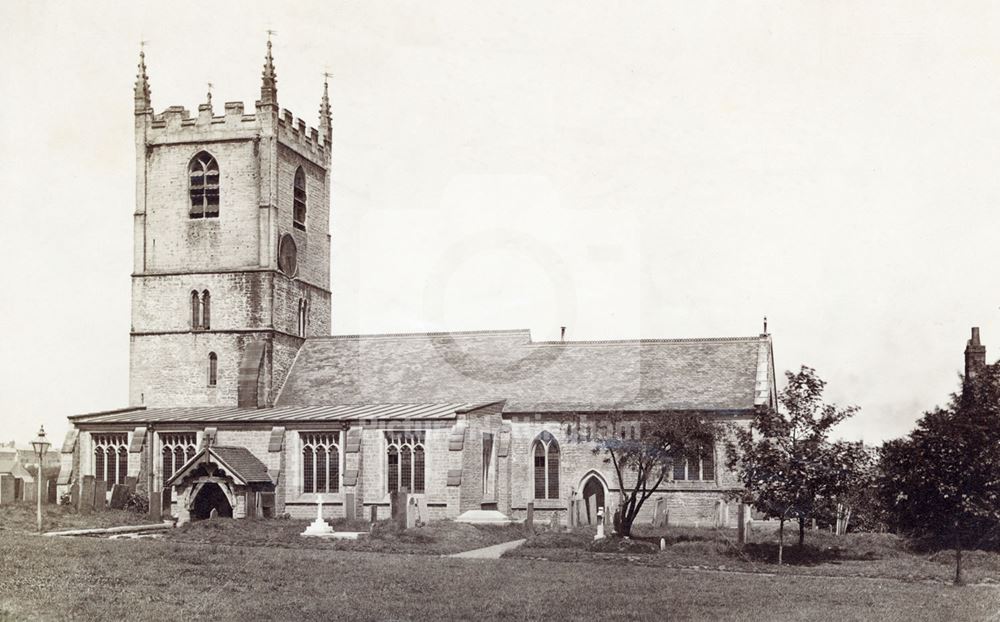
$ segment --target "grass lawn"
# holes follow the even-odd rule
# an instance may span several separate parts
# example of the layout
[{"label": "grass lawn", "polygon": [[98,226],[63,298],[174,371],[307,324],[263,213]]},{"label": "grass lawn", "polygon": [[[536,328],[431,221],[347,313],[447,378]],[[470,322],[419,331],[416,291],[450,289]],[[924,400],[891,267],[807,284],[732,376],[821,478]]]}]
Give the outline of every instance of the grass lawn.
[{"label": "grass lawn", "polygon": [[[202,544],[330,550],[346,550],[371,552],[438,555],[456,553],[523,538],[524,531],[520,525],[497,526],[464,524],[447,521],[436,521],[415,529],[396,531],[386,528],[388,521],[378,523],[379,528],[372,536],[354,540],[331,540],[301,537],[301,533],[310,522],[306,520],[274,519],[246,520],[214,519],[189,523],[177,529],[164,533],[163,537],[169,541]],[[369,531],[369,524],[365,521],[348,522],[341,519],[328,521],[336,531]]]},{"label": "grass lawn", "polygon": [[[911,549],[903,538],[890,534],[850,534],[838,537],[823,531],[807,531],[804,549],[798,550],[796,537],[786,539],[783,566],[776,566],[777,552],[776,535],[769,533],[755,534],[754,540],[741,548],[737,547],[735,530],[673,527],[658,531],[645,527],[636,529],[637,540],[650,544],[645,549],[615,553],[604,552],[593,548],[593,528],[564,533],[540,532],[519,548],[505,553],[505,557],[514,558],[611,564],[633,564],[662,567],[692,567],[801,575],[875,577],[894,578],[909,581],[952,581],[954,572],[954,551],[921,552]],[[1000,583],[1000,554],[986,551],[966,551],[963,555],[963,578],[970,583]],[[659,539],[664,536],[667,546],[662,552],[658,550]]]},{"label": "grass lawn", "polygon": [[305,620],[350,619],[534,619],[546,616],[556,619],[599,619],[720,620],[985,620],[1000,610],[1000,590],[989,587],[964,587],[854,578],[748,575],[581,562],[557,563],[518,559],[468,560],[427,556],[377,554],[310,548],[206,546],[166,540],[111,540],[87,538],[38,538],[0,531],[0,620],[81,618],[143,620],[184,619],[240,620],[253,619]]},{"label": "grass lawn", "polygon": [[[60,505],[43,505],[43,531],[112,527],[126,525],[135,525],[161,522],[144,515],[122,510],[111,510],[81,514],[70,506]],[[36,505],[28,503],[17,503],[0,507],[0,533],[9,532],[36,532]]]}]

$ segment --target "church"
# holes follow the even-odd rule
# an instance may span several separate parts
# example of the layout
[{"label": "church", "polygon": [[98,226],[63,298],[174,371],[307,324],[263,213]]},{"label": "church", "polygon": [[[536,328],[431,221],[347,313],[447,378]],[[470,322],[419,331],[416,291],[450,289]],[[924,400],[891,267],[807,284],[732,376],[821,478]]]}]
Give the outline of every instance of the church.
[{"label": "church", "polygon": [[[131,300],[129,406],[120,410],[74,415],[62,448],[59,484],[65,492],[89,478],[106,482],[99,490],[130,481],[149,495],[151,511],[169,513],[182,522],[210,516],[310,518],[321,500],[326,517],[388,518],[392,492],[408,491],[428,519],[456,519],[481,513],[523,520],[530,504],[537,520],[568,522],[569,503],[614,507],[620,490],[613,468],[594,450],[590,429],[615,414],[640,413],[666,417],[684,411],[745,425],[756,408],[777,402],[771,335],[732,338],[534,341],[527,330],[332,336],[330,201],[332,118],[327,82],[323,86],[317,128],[279,108],[275,64],[268,41],[259,99],[251,111],[240,102],[226,102],[218,115],[210,96],[193,115],[181,105],[154,112],[144,56],[141,52],[134,95],[136,192]],[[652,500],[669,509],[671,524],[736,525],[725,494],[736,485],[720,444],[680,458]]]}]

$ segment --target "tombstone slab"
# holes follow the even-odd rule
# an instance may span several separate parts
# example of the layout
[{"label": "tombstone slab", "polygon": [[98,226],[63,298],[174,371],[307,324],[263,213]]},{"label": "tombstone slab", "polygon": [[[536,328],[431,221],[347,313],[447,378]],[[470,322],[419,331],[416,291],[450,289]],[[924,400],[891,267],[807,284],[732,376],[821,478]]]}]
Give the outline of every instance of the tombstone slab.
[{"label": "tombstone slab", "polygon": [[91,475],[87,475],[82,478],[80,486],[80,491],[79,512],[86,513],[92,512],[94,508],[95,490],[95,477]]},{"label": "tombstone slab", "polygon": [[345,493],[344,498],[345,520],[355,520],[356,516],[356,497],[354,493]]},{"label": "tombstone slab", "polygon": [[106,509],[107,493],[107,483],[103,480],[95,480],[94,485],[94,509],[97,511],[103,511]]},{"label": "tombstone slab", "polygon": [[80,504],[80,487],[78,482],[75,482],[70,485],[69,495],[70,493],[70,504],[74,509],[79,510]]},{"label": "tombstone slab", "polygon": [[5,505],[13,503],[15,494],[14,485],[14,478],[9,475],[0,475],[0,505]]},{"label": "tombstone slab", "polygon": [[131,476],[125,478],[125,485],[130,493],[135,493],[137,484],[137,477]]},{"label": "tombstone slab", "polygon": [[405,492],[394,492],[390,494],[390,515],[392,520],[401,528],[405,528],[406,524],[406,513],[409,494]]},{"label": "tombstone slab", "polygon": [[411,497],[406,504],[406,508],[405,525],[406,529],[411,529],[416,528],[419,517],[419,509],[416,502],[416,499]]},{"label": "tombstone slab", "polygon": [[120,484],[116,484],[112,487],[111,498],[109,508],[119,510],[124,508],[129,495],[129,492],[127,486]]},{"label": "tombstone slab", "polygon": [[149,516],[159,519],[162,513],[161,506],[161,497],[159,493],[151,494],[148,499],[149,506],[148,513]]}]

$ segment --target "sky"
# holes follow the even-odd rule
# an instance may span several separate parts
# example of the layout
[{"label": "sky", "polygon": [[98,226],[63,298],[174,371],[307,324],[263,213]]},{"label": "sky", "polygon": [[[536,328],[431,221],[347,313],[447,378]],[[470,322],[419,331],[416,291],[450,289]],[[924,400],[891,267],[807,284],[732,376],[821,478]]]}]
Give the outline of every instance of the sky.
[{"label": "sky", "polygon": [[66,2],[9,0],[0,4],[0,83],[4,94],[0,122],[0,254],[0,320],[5,328],[0,353],[0,439],[30,440],[41,424],[60,442],[68,415],[127,406],[130,282],[135,178],[132,97],[140,40],[145,46],[154,109],[180,104],[195,112],[211,81],[217,113],[225,100],[252,104],[258,97],[267,30],[272,28],[279,104],[316,126],[324,72],[329,72],[334,126],[331,235],[334,334],[528,328],[536,340],[555,339],[564,325],[569,339],[757,336],[767,315],[779,374],[809,364],[827,383],[826,400],[862,408],[836,434],[873,443],[907,434],[919,417],[956,391],[970,327],[980,325],[990,361],[1000,356],[1000,244],[996,243],[1000,194],[1000,8],[987,2],[664,1],[596,2],[519,0],[500,3],[432,0],[423,2]]}]

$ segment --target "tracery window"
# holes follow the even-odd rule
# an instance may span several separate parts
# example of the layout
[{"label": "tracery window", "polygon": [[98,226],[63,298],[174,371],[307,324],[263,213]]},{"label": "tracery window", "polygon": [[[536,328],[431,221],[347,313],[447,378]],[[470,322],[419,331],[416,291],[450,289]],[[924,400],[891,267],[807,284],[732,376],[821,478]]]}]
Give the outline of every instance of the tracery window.
[{"label": "tracery window", "polygon": [[421,494],[425,492],[425,435],[423,431],[386,432],[387,450],[387,490],[391,492],[404,491],[412,493]]},{"label": "tracery window", "polygon": [[302,230],[306,230],[306,190],[305,175],[301,166],[296,171],[294,178],[293,189],[293,226],[298,229]]},{"label": "tracery window", "polygon": [[128,433],[97,433],[92,435],[94,447],[94,472],[95,478],[104,480],[109,487],[115,484],[124,484],[128,473]]},{"label": "tracery window", "polygon": [[715,479],[714,448],[708,447],[685,453],[675,452],[673,459],[673,480],[678,481],[711,481]]},{"label": "tracery window", "polygon": [[559,499],[559,474],[560,450],[557,442],[552,434],[546,431],[541,433],[534,443],[532,452],[534,464],[534,499]]},{"label": "tracery window", "polygon": [[309,433],[300,433],[302,444],[302,480],[304,493],[337,493],[340,489],[340,432],[313,432]]},{"label": "tracery window", "polygon": [[197,435],[193,432],[180,432],[178,433],[161,433],[162,482],[166,482],[182,466],[197,453]]},{"label": "tracery window", "polygon": [[219,169],[215,158],[206,152],[201,151],[191,161],[189,165],[189,189],[191,204],[190,219],[219,217]]}]

